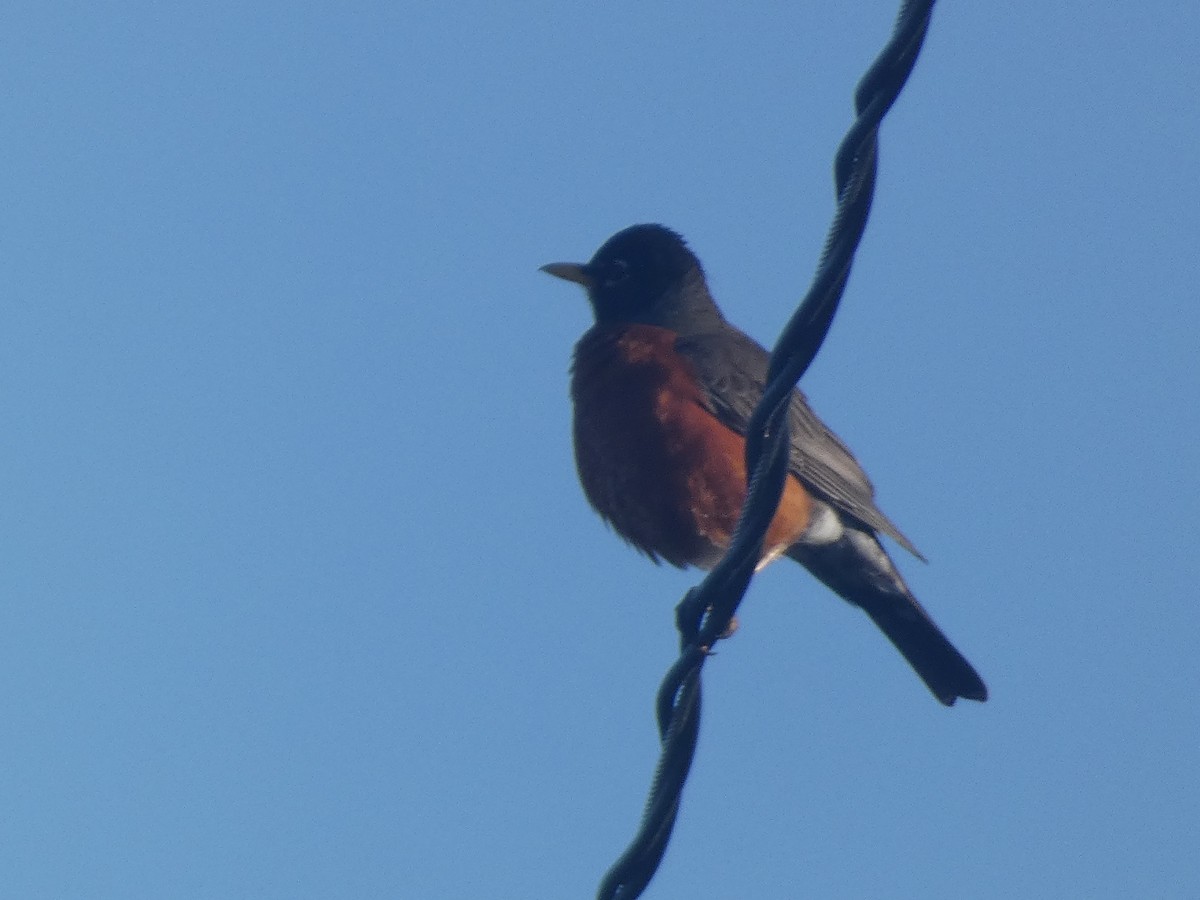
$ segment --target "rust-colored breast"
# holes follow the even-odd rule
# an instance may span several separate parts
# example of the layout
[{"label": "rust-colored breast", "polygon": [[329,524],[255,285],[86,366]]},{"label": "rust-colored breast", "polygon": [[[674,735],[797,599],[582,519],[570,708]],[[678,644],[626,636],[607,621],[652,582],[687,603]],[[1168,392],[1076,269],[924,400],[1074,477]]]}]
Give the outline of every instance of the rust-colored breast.
[{"label": "rust-colored breast", "polygon": [[[706,568],[714,564],[730,541],[746,491],[743,438],[710,414],[689,362],[675,351],[675,333],[649,325],[595,326],[576,345],[572,377],[575,454],[580,480],[591,505],[631,544],[656,559],[660,557],[677,566],[694,565]],[[795,542],[808,526],[812,504],[799,482],[789,475],[780,506],[768,532],[764,556],[771,557]]]}]

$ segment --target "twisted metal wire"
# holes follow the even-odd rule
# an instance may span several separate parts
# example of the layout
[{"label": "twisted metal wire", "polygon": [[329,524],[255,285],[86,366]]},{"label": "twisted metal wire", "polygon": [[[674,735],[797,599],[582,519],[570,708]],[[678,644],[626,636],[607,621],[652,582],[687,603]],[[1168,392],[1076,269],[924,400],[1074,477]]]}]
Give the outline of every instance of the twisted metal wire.
[{"label": "twisted metal wire", "polygon": [[764,537],[777,507],[788,471],[789,445],[787,414],[791,392],[814,358],[825,337],[838,306],[867,221],[875,184],[879,125],[907,81],[927,33],[934,0],[904,0],[892,36],[854,92],[857,118],[839,147],[835,161],[837,207],[813,281],[803,301],[785,327],[772,354],[765,391],[749,423],[745,441],[749,491],[731,545],[720,562],[699,585],[690,589],[676,609],[676,622],[680,635],[681,655],[668,672],[658,692],[656,710],[662,750],[638,834],[602,879],[597,895],[600,900],[639,898],[661,864],[678,813],[681,795],[696,749],[701,705],[700,671],[714,643],[727,633],[759,561]]}]

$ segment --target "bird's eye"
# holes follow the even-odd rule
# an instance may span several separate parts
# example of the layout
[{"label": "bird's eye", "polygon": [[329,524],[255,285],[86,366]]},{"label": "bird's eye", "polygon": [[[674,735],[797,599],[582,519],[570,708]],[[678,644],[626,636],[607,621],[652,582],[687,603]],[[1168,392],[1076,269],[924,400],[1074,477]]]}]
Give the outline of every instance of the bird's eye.
[{"label": "bird's eye", "polygon": [[617,258],[612,260],[605,273],[604,284],[607,288],[620,283],[628,277],[629,265],[624,259]]}]

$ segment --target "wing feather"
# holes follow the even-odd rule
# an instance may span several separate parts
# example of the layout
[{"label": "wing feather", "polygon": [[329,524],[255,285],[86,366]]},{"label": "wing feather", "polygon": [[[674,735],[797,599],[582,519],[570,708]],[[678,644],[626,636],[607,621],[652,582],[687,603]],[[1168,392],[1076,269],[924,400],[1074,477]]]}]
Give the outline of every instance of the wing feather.
[{"label": "wing feather", "polygon": [[[925,559],[912,543],[875,505],[873,485],[848,448],[814,413],[802,392],[796,389],[792,395],[789,413],[789,426],[791,434],[790,470],[811,492],[843,514],[876,531],[886,534],[918,558]],[[703,387],[711,411],[730,428],[743,435],[765,385],[769,355],[756,341],[732,326],[727,325],[722,331],[678,338],[675,349],[690,360]]]}]

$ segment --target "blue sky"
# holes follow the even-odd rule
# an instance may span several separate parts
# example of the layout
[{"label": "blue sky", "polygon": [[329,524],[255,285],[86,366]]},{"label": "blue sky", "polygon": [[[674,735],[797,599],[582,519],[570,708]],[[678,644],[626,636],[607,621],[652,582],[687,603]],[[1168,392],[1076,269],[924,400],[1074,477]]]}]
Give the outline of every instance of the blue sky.
[{"label": "blue sky", "polygon": [[[2,16],[0,350],[0,802],[6,893],[25,898],[587,897],[634,831],[657,755],[652,696],[676,649],[671,609],[696,575],[655,568],[612,536],[586,506],[573,475],[565,378],[572,344],[589,323],[581,293],[536,271],[547,261],[586,257],[612,232],[638,221],[664,221],[690,238],[729,317],[768,344],[806,289],[832,210],[832,154],[850,120],[852,88],[890,32],[895,6],[875,1],[848,6],[627,4],[11,4]],[[884,126],[877,202],[842,308],[804,389],[873,476],[881,505],[932,561],[900,560],[912,588],[989,682],[991,701],[942,709],[869,623],[789,563],[770,567],[752,586],[738,633],[707,668],[701,745],[671,849],[647,897],[1002,898],[1197,897],[1198,689],[1200,270],[1200,7],[1166,0],[1129,9],[1095,4],[941,4],[912,82]]]}]

